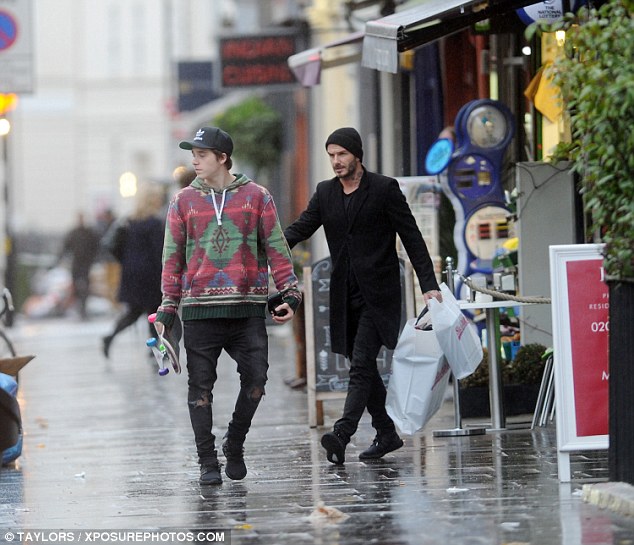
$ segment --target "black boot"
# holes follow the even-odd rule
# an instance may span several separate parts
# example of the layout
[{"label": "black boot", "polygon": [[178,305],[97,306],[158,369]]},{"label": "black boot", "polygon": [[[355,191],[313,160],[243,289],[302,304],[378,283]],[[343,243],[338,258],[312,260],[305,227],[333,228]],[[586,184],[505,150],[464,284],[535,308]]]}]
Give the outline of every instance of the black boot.
[{"label": "black boot", "polygon": [[244,461],[243,452],[244,454],[243,442],[232,440],[226,437],[222,446],[222,450],[226,458],[225,474],[232,480],[243,480],[247,473],[247,468]]},{"label": "black boot", "polygon": [[217,458],[215,449],[213,452],[212,450],[213,455],[200,461],[200,474],[199,483],[202,485],[218,485],[222,483],[222,480],[220,472],[220,465]]},{"label": "black boot", "polygon": [[404,443],[395,431],[384,433],[378,433],[371,446],[359,454],[359,459],[363,460],[370,459],[380,459],[388,453],[396,450],[402,447]]},{"label": "black boot", "polygon": [[326,451],[328,461],[334,464],[342,465],[345,461],[345,449],[349,439],[344,436],[340,431],[334,430],[333,432],[329,432],[323,435],[321,439],[321,445]]},{"label": "black boot", "polygon": [[202,485],[215,485],[222,484],[222,480],[220,472],[220,466],[217,461],[214,463],[206,464],[201,466],[199,482]]}]

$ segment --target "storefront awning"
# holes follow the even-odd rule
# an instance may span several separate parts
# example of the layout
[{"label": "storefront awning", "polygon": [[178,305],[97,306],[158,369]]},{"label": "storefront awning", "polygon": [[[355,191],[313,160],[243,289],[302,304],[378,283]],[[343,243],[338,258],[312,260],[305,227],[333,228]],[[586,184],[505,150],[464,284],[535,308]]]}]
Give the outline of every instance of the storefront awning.
[{"label": "storefront awning", "polygon": [[478,22],[499,14],[512,11],[535,3],[535,0],[427,0],[421,5],[366,23],[365,28],[365,36],[363,40],[362,66],[395,73],[398,71],[398,53],[429,43],[443,37],[465,29]]},{"label": "storefront awning", "polygon": [[306,50],[289,57],[288,62],[289,67],[299,82],[306,87],[314,86],[320,83],[321,70],[361,60],[361,42],[364,35],[364,31],[357,31],[342,38],[311,49]]}]

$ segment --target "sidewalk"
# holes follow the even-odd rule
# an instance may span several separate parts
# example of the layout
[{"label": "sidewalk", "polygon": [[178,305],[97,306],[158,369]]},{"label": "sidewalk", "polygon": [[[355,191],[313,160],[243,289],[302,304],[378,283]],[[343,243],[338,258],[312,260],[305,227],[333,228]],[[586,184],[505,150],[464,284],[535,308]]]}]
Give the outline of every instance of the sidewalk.
[{"label": "sidewalk", "polygon": [[[144,345],[147,329],[141,322],[115,339],[109,361],[101,355],[101,337],[111,330],[112,319],[99,318],[84,324],[68,319],[20,322],[10,332],[20,352],[38,355],[20,374],[20,400],[25,433],[23,454],[15,466],[0,471],[0,542],[6,541],[5,531],[106,529],[113,530],[188,529],[230,529],[231,543],[276,544],[513,544],[557,545],[631,543],[634,538],[634,521],[582,501],[582,484],[607,481],[607,452],[587,451],[571,456],[572,483],[558,483],[555,428],[517,429],[465,437],[433,437],[433,430],[454,428],[453,406],[448,400],[422,433],[405,438],[405,447],[374,463],[363,463],[356,457],[374,439],[367,415],[347,450],[345,467],[328,464],[318,440],[325,429],[309,429],[306,392],[287,387],[282,379],[294,375],[294,350],[290,326],[271,326],[269,383],[246,443],[245,457],[249,472],[244,481],[225,480],[220,487],[200,487],[193,440],[186,403],[186,372],[159,377]],[[223,437],[236,394],[237,378],[233,361],[223,355],[214,395],[215,435]],[[341,411],[342,401],[324,401],[325,428],[330,428]]]}]

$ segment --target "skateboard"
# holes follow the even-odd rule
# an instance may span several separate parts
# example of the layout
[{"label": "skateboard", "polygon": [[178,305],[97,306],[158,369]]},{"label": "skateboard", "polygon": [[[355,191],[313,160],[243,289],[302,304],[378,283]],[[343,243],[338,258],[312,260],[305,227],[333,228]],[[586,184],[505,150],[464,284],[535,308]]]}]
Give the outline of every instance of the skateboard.
[{"label": "skateboard", "polygon": [[[153,337],[146,340],[146,345],[151,349],[159,367],[158,374],[163,377],[169,373],[169,368],[166,363],[170,363],[176,374],[181,374],[181,367],[179,361],[179,356],[165,336],[157,332],[157,338]],[[153,324],[156,319],[156,313],[148,315],[148,321]]]}]

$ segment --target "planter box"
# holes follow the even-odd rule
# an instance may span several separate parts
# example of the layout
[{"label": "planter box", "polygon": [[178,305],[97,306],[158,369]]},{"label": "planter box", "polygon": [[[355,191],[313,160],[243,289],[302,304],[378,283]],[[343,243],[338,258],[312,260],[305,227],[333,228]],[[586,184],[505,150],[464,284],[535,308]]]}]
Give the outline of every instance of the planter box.
[{"label": "planter box", "polygon": [[[534,413],[540,386],[536,385],[508,384],[503,386],[503,393],[504,415],[507,417]],[[486,417],[490,417],[489,391],[487,386],[460,389],[460,413],[462,418]]]}]

